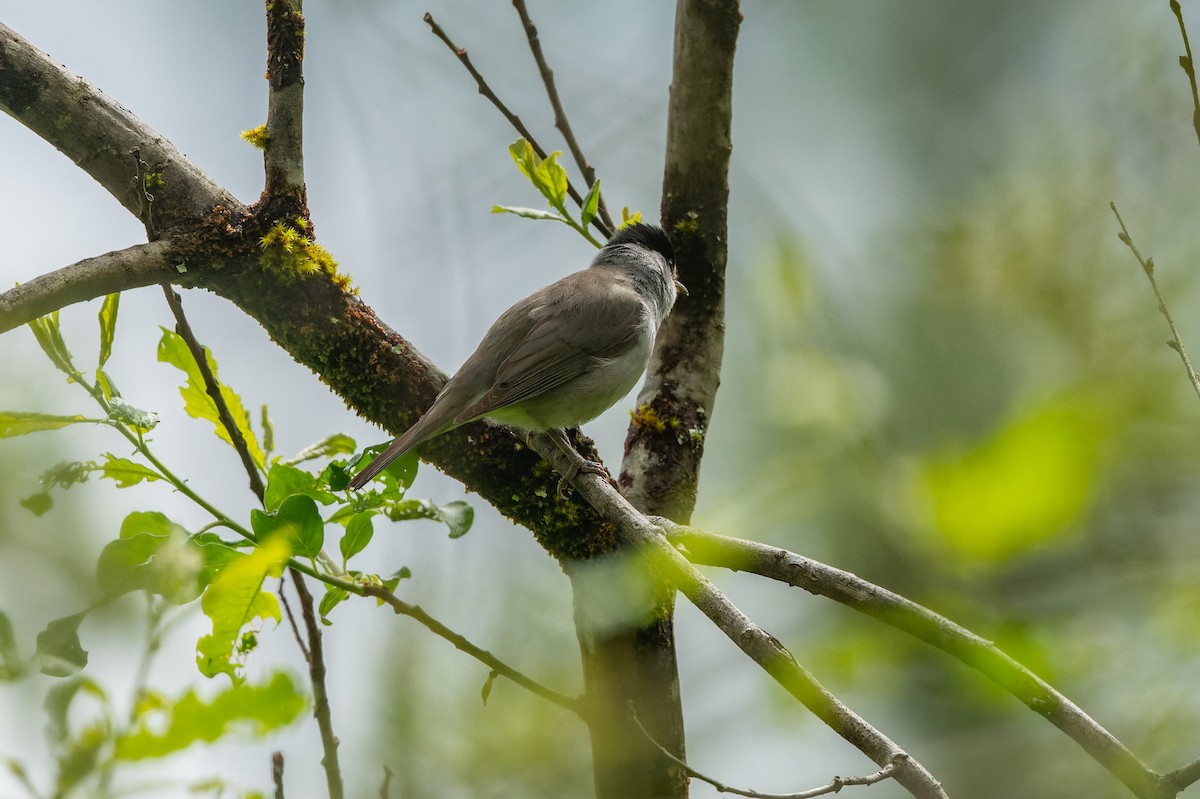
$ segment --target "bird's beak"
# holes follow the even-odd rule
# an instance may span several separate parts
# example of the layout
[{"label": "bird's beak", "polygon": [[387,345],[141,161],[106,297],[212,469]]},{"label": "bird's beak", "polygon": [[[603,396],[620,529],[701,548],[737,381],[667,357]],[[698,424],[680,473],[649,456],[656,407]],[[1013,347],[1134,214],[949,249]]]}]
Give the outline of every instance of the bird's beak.
[{"label": "bird's beak", "polygon": [[674,280],[674,284],[678,294],[685,296],[688,296],[689,293],[684,285],[676,278]]}]

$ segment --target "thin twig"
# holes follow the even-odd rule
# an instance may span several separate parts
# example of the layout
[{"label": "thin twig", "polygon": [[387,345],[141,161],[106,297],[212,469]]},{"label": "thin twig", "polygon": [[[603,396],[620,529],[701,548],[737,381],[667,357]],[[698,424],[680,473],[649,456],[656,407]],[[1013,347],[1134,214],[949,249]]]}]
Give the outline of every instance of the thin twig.
[{"label": "thin twig", "polygon": [[220,384],[210,368],[204,347],[198,341],[184,313],[180,298],[170,285],[163,283],[163,290],[171,310],[176,320],[176,331],[185,341],[198,367],[204,382],[206,391],[216,407],[219,418],[240,458],[249,480],[250,488],[261,504],[264,500],[265,488],[260,471],[250,453],[244,437],[223,397]]},{"label": "thin twig", "polygon": [[905,632],[948,653],[993,681],[1064,732],[1092,757],[1140,797],[1174,796],[1162,792],[1160,775],[1141,762],[1128,748],[1066,697],[988,641],[928,609],[853,574],[776,547],[752,541],[713,534],[655,519],[692,562],[756,574],[826,597]]},{"label": "thin twig", "polygon": [[1189,40],[1180,5],[1178,0],[1171,0],[1170,6],[1177,19],[1185,49],[1185,55],[1179,57],[1180,66],[1184,70],[1188,77],[1193,100],[1193,127],[1200,142],[1200,91],[1197,86],[1195,67]]},{"label": "thin twig", "polygon": [[299,598],[308,639],[309,649],[308,665],[313,688],[314,712],[319,727],[324,755],[322,762],[327,780],[329,799],[343,799],[344,791],[337,752],[339,741],[333,730],[332,717],[326,686],[326,668],[323,653],[322,635],[316,615],[313,598],[299,572],[293,569],[290,573]]},{"label": "thin twig", "polygon": [[306,662],[311,662],[311,656],[307,646],[297,624],[284,590],[285,586],[285,582],[282,575],[279,580],[277,592],[284,609],[284,613],[290,624],[296,642]]},{"label": "thin twig", "polygon": [[1200,376],[1193,368],[1168,307],[1155,277],[1153,258],[1144,258],[1134,243],[1114,202],[1110,202],[1110,206],[1121,227],[1118,237],[1132,252],[1148,278],[1157,300],[1159,310],[1168,323],[1173,338],[1166,343],[1179,354],[1191,383],[1198,397],[1200,397]]},{"label": "thin twig", "polygon": [[406,603],[385,587],[377,585],[366,585],[361,587],[364,595],[373,596],[392,607],[395,613],[414,619],[432,632],[487,666],[493,671],[536,695],[581,717],[585,715],[584,706],[579,700],[553,690],[537,682],[501,661],[489,652],[482,649],[432,617],[418,606]]},{"label": "thin twig", "polygon": [[284,762],[283,754],[279,751],[274,751],[271,757],[271,766],[272,780],[274,787],[274,795],[275,799],[284,799],[284,786],[283,782]]},{"label": "thin twig", "polygon": [[[544,56],[537,30],[528,13],[524,0],[513,0],[513,4],[521,19],[529,45],[546,89],[549,101],[554,112],[556,126],[561,133],[589,189],[593,186],[595,179],[595,171],[583,152],[574,134],[554,83],[553,72]],[[598,214],[610,231],[615,228],[601,193],[598,197]]]},{"label": "thin twig", "polygon": [[[466,49],[458,47],[449,37],[444,30],[434,19],[430,13],[426,13],[422,19],[430,26],[432,32],[451,50],[476,82],[479,93],[489,100],[523,138],[528,141],[539,158],[545,159],[548,154],[516,114],[512,112],[494,92],[472,63]],[[607,238],[611,236],[611,227],[598,217],[593,219],[592,224]],[[568,181],[567,190],[569,195],[578,206],[583,207],[583,198],[572,184]]]},{"label": "thin twig", "polygon": [[669,751],[650,734],[634,711],[632,703],[629,703],[629,712],[633,721],[648,741],[669,759],[684,769],[690,778],[697,779],[710,785],[719,792],[757,799],[808,799],[840,792],[843,787],[857,785],[871,785],[892,777],[898,763],[909,757],[901,752],[895,755],[892,761],[873,774],[857,777],[844,777],[836,776],[826,785],[804,791],[784,794],[768,793],[734,787],[703,774]]},{"label": "thin twig", "polygon": [[390,784],[393,778],[394,774],[390,768],[386,766],[383,766],[384,778],[380,788],[380,799],[389,799],[389,792]]},{"label": "thin twig", "polygon": [[1194,783],[1200,780],[1200,759],[1197,759],[1181,768],[1166,774],[1163,778],[1164,782],[1177,792],[1181,792]]}]

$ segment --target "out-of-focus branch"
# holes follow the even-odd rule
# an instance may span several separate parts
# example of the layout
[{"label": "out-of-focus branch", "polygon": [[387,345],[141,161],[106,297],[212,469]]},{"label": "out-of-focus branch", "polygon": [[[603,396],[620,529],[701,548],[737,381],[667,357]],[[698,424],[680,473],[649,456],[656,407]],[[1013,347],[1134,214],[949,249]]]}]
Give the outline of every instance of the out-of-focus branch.
[{"label": "out-of-focus branch", "polygon": [[799,665],[782,644],[752,621],[694,567],[664,536],[659,526],[637,510],[602,477],[578,470],[576,462],[545,435],[531,437],[530,445],[551,463],[556,472],[566,475],[575,472],[572,484],[591,506],[615,526],[625,541],[635,546],[646,558],[650,572],[684,595],[748,656],[823,722],[881,767],[897,762],[895,779],[915,797],[946,799],[940,783],[917,761],[824,688],[812,674]]},{"label": "out-of-focus branch", "polygon": [[[467,49],[458,47],[439,24],[434,19],[430,13],[426,13],[423,18],[433,32],[455,55],[475,81],[479,93],[489,100],[493,105],[525,140],[529,142],[539,158],[546,159],[547,153],[517,115],[498,97],[470,60]],[[592,224],[606,238],[612,235],[612,226],[599,216],[592,219]],[[583,198],[569,181],[567,187],[568,194],[579,207],[583,207]]]},{"label": "out-of-focus branch", "polygon": [[719,792],[756,799],[814,799],[818,797],[840,792],[845,786],[872,785],[891,777],[896,768],[896,764],[904,759],[906,755],[897,755],[895,760],[873,774],[857,777],[845,777],[835,776],[828,784],[812,789],[784,794],[763,792],[733,787],[702,773],[674,755],[654,739],[634,713],[633,720],[643,735],[670,759],[678,763],[687,773],[690,778],[699,780],[710,785]]},{"label": "out-of-focus branch", "polygon": [[[536,28],[527,10],[524,0],[513,0],[513,4],[519,14],[527,39],[547,92],[548,98],[555,116],[555,125],[562,135],[589,189],[593,186],[595,179],[595,170],[583,152],[573,131],[554,82],[553,72],[544,55]],[[601,193],[598,197],[598,214],[609,230],[605,235],[611,236],[611,231],[616,228]]]},{"label": "out-of-focus branch", "polygon": [[1131,251],[1141,266],[1149,281],[1157,301],[1159,311],[1167,321],[1172,337],[1167,343],[1180,357],[1196,394],[1200,398],[1200,376],[1193,367],[1179,334],[1174,321],[1155,277],[1153,258],[1144,258],[1137,248],[1114,202],[1110,202],[1110,206],[1122,230],[1117,236]]},{"label": "out-of-focus branch", "polygon": [[1180,66],[1188,77],[1193,101],[1193,127],[1200,142],[1200,91],[1197,86],[1195,66],[1189,39],[1180,4],[1177,0],[1171,0],[1170,6],[1177,19],[1178,24],[1185,49],[1185,55],[1179,57]]},{"label": "out-of-focus branch", "polygon": [[756,542],[703,532],[659,519],[672,541],[681,546],[693,562],[761,575],[834,600],[903,631],[942,650],[983,674],[1056,726],[1141,798],[1175,796],[1163,791],[1163,777],[1142,763],[1129,749],[1070,700],[988,641],[955,623],[903,597],[857,576],[788,551]]},{"label": "out-of-focus branch", "polygon": [[267,137],[265,152],[266,196],[273,198],[283,195],[294,195],[291,201],[305,204],[305,184],[303,154],[303,71],[305,22],[302,10],[302,0],[270,0],[267,4],[267,74],[269,82]]},{"label": "out-of-focus branch", "polygon": [[0,334],[66,306],[126,290],[168,281],[185,282],[189,276],[176,270],[172,265],[170,257],[173,244],[170,240],[160,240],[84,259],[73,264],[36,277],[0,294]]}]

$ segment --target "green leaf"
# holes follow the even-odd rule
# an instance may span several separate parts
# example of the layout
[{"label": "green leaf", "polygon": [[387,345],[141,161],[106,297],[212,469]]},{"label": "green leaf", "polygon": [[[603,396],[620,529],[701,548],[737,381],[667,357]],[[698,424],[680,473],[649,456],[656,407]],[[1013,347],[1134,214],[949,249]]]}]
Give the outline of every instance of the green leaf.
[{"label": "green leaf", "polygon": [[329,627],[333,623],[327,618],[329,613],[339,604],[350,596],[347,591],[341,588],[330,585],[326,585],[326,591],[319,604],[319,613],[321,622]]},{"label": "green leaf", "polygon": [[[97,583],[106,596],[113,597],[135,590],[144,590],[161,596],[175,604],[184,604],[198,597],[206,583],[201,579],[207,565],[204,555],[183,528],[158,515],[135,512],[126,519],[122,526],[121,537],[105,546],[97,562]],[[136,531],[147,527],[157,531]]]},{"label": "green leaf", "polygon": [[319,484],[318,479],[308,472],[281,462],[273,465],[268,473],[264,497],[264,506],[267,511],[276,511],[288,497],[295,495],[309,496],[327,506],[337,501],[336,497]]},{"label": "green leaf", "polygon": [[98,367],[96,370],[96,383],[106,401],[111,401],[118,393],[113,382],[107,373],[103,368]]},{"label": "green leaf", "polygon": [[473,522],[474,512],[473,507],[465,501],[459,500],[439,506],[427,500],[411,499],[394,503],[386,509],[387,517],[393,521],[402,521],[414,519],[430,519],[444,523],[449,529],[451,538],[460,537],[468,532]]},{"label": "green leaf", "polygon": [[0,612],[0,681],[11,681],[17,679],[25,673],[25,665],[21,660],[17,647],[10,619],[5,613]]},{"label": "green leaf", "polygon": [[86,616],[87,610],[79,613],[50,622],[37,636],[37,649],[36,656],[40,672],[53,677],[67,677],[76,674],[86,666],[88,659],[88,654],[81,646],[78,635],[78,627]]},{"label": "green leaf", "polygon": [[106,453],[101,476],[114,481],[118,488],[130,487],[146,480],[151,482],[162,479],[158,472],[146,466],[134,462],[126,458],[119,458],[110,453]]},{"label": "green leaf", "polygon": [[[415,450],[410,451],[392,461],[384,470],[382,474],[387,475],[395,479],[399,491],[394,490],[385,480],[384,494],[401,495],[404,489],[410,487],[417,474],[419,466],[419,459]],[[353,465],[365,467],[374,457],[384,450],[390,442],[383,442],[366,448],[360,456],[354,461]]]},{"label": "green leaf", "polygon": [[258,542],[264,542],[274,537],[280,537],[288,541],[290,549],[296,554],[309,558],[317,558],[323,545],[324,523],[314,499],[305,495],[293,495],[283,501],[277,511],[268,513],[256,509],[251,511],[251,524]]},{"label": "green leaf", "polygon": [[409,567],[405,566],[399,569],[390,577],[386,580],[383,580],[382,583],[389,591],[394,592],[399,583],[404,579],[408,579],[412,577],[412,573]]},{"label": "green leaf", "polygon": [[120,293],[113,293],[106,296],[103,302],[99,313],[100,337],[100,345],[98,367],[103,367],[110,356],[115,335],[115,328],[120,297]]},{"label": "green leaf", "polygon": [[109,401],[109,411],[108,418],[126,425],[143,434],[155,428],[158,424],[158,417],[156,413],[139,409],[118,396],[112,396]]},{"label": "green leaf", "polygon": [[[185,404],[184,409],[191,417],[211,422],[218,437],[232,446],[230,435],[220,420],[215,403],[206,391],[204,380],[197,363],[183,337],[163,327],[163,335],[158,346],[158,360],[175,366],[187,375],[187,382],[179,389]],[[244,439],[253,461],[260,468],[265,468],[265,456],[249,423],[249,417],[239,396],[225,384],[219,384],[222,397],[229,410],[235,424]],[[217,376],[217,365],[206,347],[204,351],[207,363],[213,375]]]},{"label": "green leaf", "polygon": [[59,429],[72,424],[93,421],[79,415],[67,416],[7,411],[0,411],[0,438],[13,437],[39,431]]},{"label": "green leaf", "polygon": [[[224,568],[205,592],[201,600],[201,608],[212,623],[212,632],[197,641],[197,664],[202,674],[211,677],[224,672],[236,683],[241,683],[244,663],[255,642],[253,631],[264,619],[278,623],[281,618],[277,596],[263,590],[263,582],[270,576],[278,576],[291,554],[288,540],[282,536],[273,536],[259,545],[252,553],[232,561]],[[245,628],[251,628],[250,632],[243,634]]]},{"label": "green leaf", "polygon": [[270,733],[295,721],[307,707],[308,699],[288,674],[277,671],[265,685],[235,684],[207,700],[200,698],[193,689],[172,702],[160,697],[154,706],[138,713],[136,727],[116,741],[115,757],[122,760],[136,760],[162,757],[182,750],[197,742],[214,742],[238,730],[247,729],[255,738],[262,738]]},{"label": "green leaf", "polygon": [[47,488],[58,486],[65,489],[87,482],[92,472],[99,470],[100,466],[93,461],[77,462],[68,461],[59,463],[43,472],[40,479],[42,484]]},{"label": "green leaf", "polygon": [[539,158],[528,141],[522,138],[509,145],[509,152],[518,168],[543,195],[551,206],[565,213],[565,200],[567,189],[567,177],[565,171],[557,162],[557,158],[561,155],[561,151],[556,151],[543,159]]},{"label": "green leaf", "polygon": [[283,463],[291,465],[314,459],[354,453],[357,448],[355,440],[344,434],[337,433],[330,436],[305,448],[291,458],[284,460]]},{"label": "green leaf", "polygon": [[39,491],[18,501],[20,505],[35,515],[40,517],[50,510],[53,504],[52,498],[49,492],[45,491]]},{"label": "green leaf", "polygon": [[486,706],[495,682],[500,673],[493,669],[489,673],[481,690],[481,696],[484,707]]},{"label": "green leaf", "polygon": [[369,543],[373,535],[373,521],[374,511],[364,511],[353,516],[347,524],[345,533],[342,537],[340,543],[340,549],[343,556],[343,563],[363,550]]},{"label": "green leaf", "polygon": [[598,206],[600,195],[600,180],[595,180],[591,186],[584,200],[581,211],[581,226],[586,229],[598,212]]},{"label": "green leaf", "polygon": [[268,406],[264,403],[261,407],[261,425],[263,429],[263,449],[267,455],[273,452],[275,447],[274,436],[274,425],[268,414]]},{"label": "green leaf", "polygon": [[53,313],[31,321],[29,325],[37,341],[47,356],[55,366],[69,375],[76,373],[70,354],[62,337],[59,322],[59,311]]},{"label": "green leaf", "polygon": [[570,225],[570,221],[557,212],[521,207],[514,207],[497,205],[493,205],[491,211],[493,214],[508,213],[526,218],[538,220],[549,220],[558,221]]}]

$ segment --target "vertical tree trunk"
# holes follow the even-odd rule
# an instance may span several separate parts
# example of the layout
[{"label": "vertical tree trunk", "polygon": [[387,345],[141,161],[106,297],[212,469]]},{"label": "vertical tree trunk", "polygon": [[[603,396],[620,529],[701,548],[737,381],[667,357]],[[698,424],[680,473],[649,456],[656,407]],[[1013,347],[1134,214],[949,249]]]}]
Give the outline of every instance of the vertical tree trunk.
[{"label": "vertical tree trunk", "polygon": [[[678,0],[662,204],[662,222],[673,240],[681,279],[689,291],[665,322],[637,405],[652,414],[636,414],[628,436],[620,483],[623,494],[641,511],[687,523],[694,506],[705,437],[719,382],[724,330],[724,276],[727,257],[728,168],[731,150],[732,67],[741,16],[737,0]],[[598,586],[583,577],[580,564],[568,569],[575,590],[576,622],[582,652],[586,691],[593,715],[590,720],[598,799],[680,799],[687,796],[687,773],[655,744],[684,760],[685,741],[673,628],[674,592],[653,589],[652,619],[638,627],[607,629],[593,623],[613,601],[611,584]],[[651,742],[630,717],[630,708],[655,741]],[[664,420],[666,425],[638,424],[638,418]]]}]

